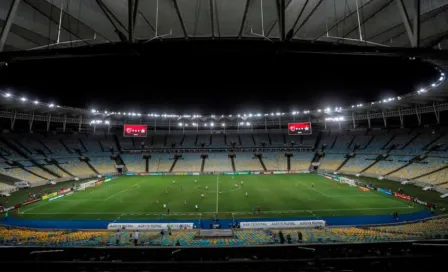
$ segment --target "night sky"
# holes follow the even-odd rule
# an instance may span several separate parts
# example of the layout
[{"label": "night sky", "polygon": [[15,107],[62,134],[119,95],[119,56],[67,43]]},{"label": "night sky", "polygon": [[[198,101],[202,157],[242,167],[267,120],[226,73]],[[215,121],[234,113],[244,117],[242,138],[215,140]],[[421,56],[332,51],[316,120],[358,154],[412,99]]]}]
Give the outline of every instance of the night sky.
[{"label": "night sky", "polygon": [[418,61],[411,61],[407,59],[378,57],[308,54],[295,54],[261,51],[256,48],[252,51],[210,47],[192,50],[180,46],[174,49],[161,50],[145,55],[135,56],[80,58],[65,60],[47,60],[43,61],[11,62],[8,67],[0,70],[0,85],[3,90],[8,89],[15,94],[46,102],[53,102],[60,105],[114,111],[132,111],[144,113],[170,113],[229,114],[239,112],[263,112],[301,110],[341,106],[368,102],[417,90],[420,84],[429,82],[438,76],[432,68]]}]

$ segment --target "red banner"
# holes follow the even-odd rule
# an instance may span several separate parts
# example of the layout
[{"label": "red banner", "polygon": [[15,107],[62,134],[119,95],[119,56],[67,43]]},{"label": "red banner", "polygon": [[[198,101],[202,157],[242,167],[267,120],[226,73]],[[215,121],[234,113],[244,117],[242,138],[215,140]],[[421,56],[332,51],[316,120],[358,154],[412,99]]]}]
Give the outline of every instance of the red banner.
[{"label": "red banner", "polygon": [[[36,198],[38,199],[29,200],[23,203],[22,206],[24,206],[34,203],[41,201],[41,198]],[[14,207],[16,207],[15,205]]]},{"label": "red banner", "polygon": [[71,188],[66,188],[68,189],[63,189],[59,190],[58,195],[66,193],[71,191]]},{"label": "red banner", "polygon": [[147,137],[147,127],[146,125],[134,124],[125,124],[124,126],[123,133],[125,137]]},{"label": "red banner", "polygon": [[394,196],[405,200],[411,201],[414,199],[410,196],[394,192],[393,194]]},{"label": "red banner", "polygon": [[309,122],[302,122],[298,123],[289,123],[288,126],[288,134],[291,135],[307,135],[312,134],[312,130],[311,123]]}]

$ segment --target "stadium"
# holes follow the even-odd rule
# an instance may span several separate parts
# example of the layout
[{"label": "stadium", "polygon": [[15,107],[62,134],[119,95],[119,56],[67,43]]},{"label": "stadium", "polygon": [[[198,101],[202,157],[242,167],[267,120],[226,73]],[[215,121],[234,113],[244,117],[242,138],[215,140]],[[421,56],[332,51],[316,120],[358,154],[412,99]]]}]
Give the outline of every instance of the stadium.
[{"label": "stadium", "polygon": [[362,0],[344,1],[273,0],[221,1],[132,0],[122,1],[7,0],[0,2],[0,262],[5,265],[43,265],[48,270],[138,271],[147,269],[196,270],[201,266],[214,270],[291,270],[300,271],[417,270],[435,268],[444,261],[448,236],[448,166],[447,1]]}]

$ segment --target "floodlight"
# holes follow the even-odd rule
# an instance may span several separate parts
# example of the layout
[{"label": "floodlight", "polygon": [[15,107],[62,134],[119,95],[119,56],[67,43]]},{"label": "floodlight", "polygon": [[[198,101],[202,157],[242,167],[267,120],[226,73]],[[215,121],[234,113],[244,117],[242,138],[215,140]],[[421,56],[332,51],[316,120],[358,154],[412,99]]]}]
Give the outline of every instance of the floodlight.
[{"label": "floodlight", "polygon": [[244,125],[244,122],[240,122],[240,125]]},{"label": "floodlight", "polygon": [[204,126],[207,127],[208,126],[205,122]]},{"label": "floodlight", "polygon": [[246,122],[246,125],[249,126],[252,124],[250,122]]},{"label": "floodlight", "polygon": [[250,114],[249,113],[249,117],[252,117],[254,115]]},{"label": "floodlight", "polygon": [[232,117],[232,115],[229,115],[229,117]]},{"label": "floodlight", "polygon": [[188,124],[185,124],[185,127],[188,127]]},{"label": "floodlight", "polygon": [[211,121],[210,126],[213,127],[214,125],[213,121],[212,123]]},{"label": "floodlight", "polygon": [[94,109],[92,109],[91,112],[94,113],[97,111]]},{"label": "floodlight", "polygon": [[222,127],[225,127],[225,123],[222,123]]},{"label": "floodlight", "polygon": [[39,102],[40,101],[36,100],[35,99],[34,104],[39,104]]},{"label": "floodlight", "polygon": [[439,79],[439,81],[443,81],[444,77],[442,75]]},{"label": "floodlight", "polygon": [[20,99],[20,100],[25,102],[26,100],[27,102],[27,98],[23,97],[21,98]]},{"label": "floodlight", "polygon": [[318,109],[319,114],[321,111],[321,109]]},{"label": "floodlight", "polygon": [[434,83],[430,85],[433,87],[436,87],[436,84]]},{"label": "floodlight", "polygon": [[281,114],[278,112],[275,114],[278,116]]},{"label": "floodlight", "polygon": [[178,126],[182,126],[182,123],[178,123]]},{"label": "floodlight", "polygon": [[109,125],[110,123],[111,122],[107,120],[106,119],[105,124]]},{"label": "floodlight", "polygon": [[7,97],[11,97],[12,96],[11,93],[7,93],[3,96]]}]

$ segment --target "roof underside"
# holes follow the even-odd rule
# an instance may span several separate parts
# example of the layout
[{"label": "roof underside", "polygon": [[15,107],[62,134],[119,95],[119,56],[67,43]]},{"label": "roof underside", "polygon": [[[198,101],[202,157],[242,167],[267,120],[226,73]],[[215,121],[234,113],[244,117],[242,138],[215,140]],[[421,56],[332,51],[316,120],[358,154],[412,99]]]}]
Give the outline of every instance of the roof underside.
[{"label": "roof underside", "polygon": [[[131,12],[131,21],[135,20],[132,33],[133,41],[148,41],[155,38],[167,39],[178,38],[243,38],[280,39],[279,9],[281,0],[132,0],[135,12]],[[358,44],[379,45],[397,47],[413,47],[411,35],[414,28],[415,0],[285,0],[285,33],[293,34],[292,39]],[[94,44],[117,42],[129,39],[129,8],[127,0],[20,0],[4,45],[4,51],[73,47]],[[448,49],[448,0],[420,0],[420,33],[419,46],[440,49]],[[13,2],[19,0],[1,0],[0,5],[0,29],[4,28]]]}]

